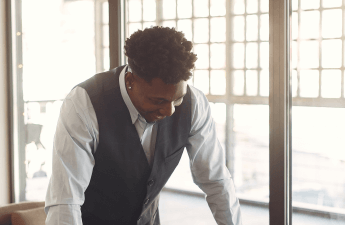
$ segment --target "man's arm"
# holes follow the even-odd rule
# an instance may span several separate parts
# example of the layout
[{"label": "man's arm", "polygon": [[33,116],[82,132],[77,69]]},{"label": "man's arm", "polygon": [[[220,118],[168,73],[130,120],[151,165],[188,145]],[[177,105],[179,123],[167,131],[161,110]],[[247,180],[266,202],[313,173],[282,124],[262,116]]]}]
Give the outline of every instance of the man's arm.
[{"label": "man's arm", "polygon": [[222,148],[217,138],[215,124],[211,115],[210,107],[207,99],[203,93],[191,86],[192,94],[192,125],[189,139],[188,140],[187,151],[189,156],[192,175],[194,183],[199,186],[207,196],[206,199],[215,219],[219,225],[242,225],[240,207],[239,202],[235,194],[234,184],[229,171],[226,166],[225,159],[225,152]]},{"label": "man's arm", "polygon": [[82,225],[80,207],[84,202],[84,193],[90,181],[95,161],[92,152],[97,148],[98,132],[98,126],[96,117],[90,100],[85,90],[79,87],[75,87],[69,94],[62,105],[54,139],[53,152],[52,174],[50,180],[46,196],[45,211],[47,215],[46,224],[49,225],[74,224]]}]

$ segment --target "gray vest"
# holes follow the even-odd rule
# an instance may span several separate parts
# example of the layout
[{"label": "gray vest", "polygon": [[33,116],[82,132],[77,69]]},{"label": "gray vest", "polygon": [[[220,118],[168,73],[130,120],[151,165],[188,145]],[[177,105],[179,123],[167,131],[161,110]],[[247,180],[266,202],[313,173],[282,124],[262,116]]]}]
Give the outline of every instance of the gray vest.
[{"label": "gray vest", "polygon": [[182,105],[176,107],[174,115],[157,122],[158,127],[154,160],[151,170],[145,155],[135,127],[131,120],[130,114],[121,95],[119,83],[119,76],[124,66],[121,66],[110,71],[98,74],[78,85],[86,90],[90,98],[97,117],[99,128],[99,144],[97,150],[94,154],[95,164],[89,186],[85,192],[85,201],[81,208],[83,224],[88,225],[115,225],[160,225],[158,209],[159,194],[179,162],[188,139],[191,127],[191,98],[189,86]]}]

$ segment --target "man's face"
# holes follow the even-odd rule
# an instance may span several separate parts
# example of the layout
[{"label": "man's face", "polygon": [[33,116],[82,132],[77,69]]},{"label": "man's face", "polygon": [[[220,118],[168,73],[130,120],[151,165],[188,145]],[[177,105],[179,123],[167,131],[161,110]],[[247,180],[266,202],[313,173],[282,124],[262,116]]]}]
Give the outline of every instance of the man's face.
[{"label": "man's face", "polygon": [[[183,98],[187,92],[187,82],[182,80],[177,84],[166,84],[159,78],[155,78],[149,83],[132,73],[128,72],[125,79],[126,87],[128,93],[130,97],[133,104],[139,112],[146,120],[148,122],[154,122],[163,119],[167,116],[171,116],[175,111],[175,107],[182,104]],[[127,88],[131,86],[131,89]]]}]

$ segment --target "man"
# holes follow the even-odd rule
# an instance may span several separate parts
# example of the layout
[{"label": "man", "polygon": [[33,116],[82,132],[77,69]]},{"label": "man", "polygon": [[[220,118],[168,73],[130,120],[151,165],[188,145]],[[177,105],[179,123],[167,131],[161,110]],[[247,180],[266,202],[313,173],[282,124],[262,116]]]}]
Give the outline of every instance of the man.
[{"label": "man", "polygon": [[169,28],[155,27],[135,32],[127,41],[124,48],[129,64],[104,73],[98,74],[75,87],[66,98],[62,106],[54,140],[53,159],[53,170],[47,193],[45,210],[47,214],[46,225],[56,224],[113,225],[156,225],[160,224],[158,208],[159,193],[178,164],[185,146],[188,152],[194,182],[206,193],[209,206],[218,224],[229,225],[241,225],[241,217],[239,203],[236,197],[233,182],[225,163],[225,154],[216,136],[215,126],[206,97],[197,89],[186,84],[197,57],[192,52],[192,43],[184,38],[184,34]]}]

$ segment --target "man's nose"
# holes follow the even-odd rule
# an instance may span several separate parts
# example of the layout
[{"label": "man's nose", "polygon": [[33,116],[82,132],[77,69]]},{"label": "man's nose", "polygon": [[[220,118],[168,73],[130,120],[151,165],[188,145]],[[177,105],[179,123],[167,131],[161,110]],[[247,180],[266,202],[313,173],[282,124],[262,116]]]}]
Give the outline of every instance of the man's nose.
[{"label": "man's nose", "polygon": [[165,107],[160,109],[160,114],[164,116],[171,116],[175,111],[175,107],[173,102],[169,103],[168,103],[164,106]]}]

